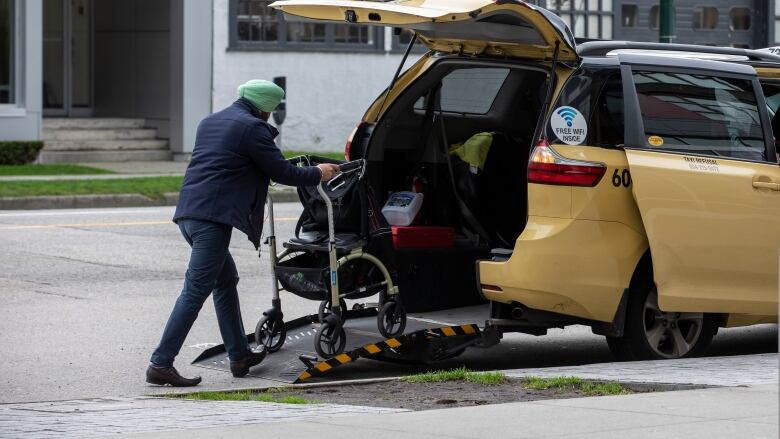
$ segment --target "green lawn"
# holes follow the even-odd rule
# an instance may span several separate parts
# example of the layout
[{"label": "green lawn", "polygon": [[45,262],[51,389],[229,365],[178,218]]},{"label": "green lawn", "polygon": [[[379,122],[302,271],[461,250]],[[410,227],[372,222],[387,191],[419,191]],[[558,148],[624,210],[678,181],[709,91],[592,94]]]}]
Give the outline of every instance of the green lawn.
[{"label": "green lawn", "polygon": [[586,381],[581,378],[572,376],[568,376],[544,378],[530,376],[522,380],[522,386],[527,389],[538,390],[554,389],[569,390],[581,390],[585,395],[593,396],[614,395],[632,393],[631,390],[624,387],[619,383],[615,382],[596,382]]},{"label": "green lawn", "polygon": [[302,155],[314,155],[327,158],[338,160],[345,160],[344,153],[342,152],[317,152],[295,151],[283,151],[284,158],[290,158]]},{"label": "green lawn", "polygon": [[255,392],[247,391],[221,392],[207,391],[181,395],[168,395],[169,397],[196,400],[221,401],[248,401],[271,402],[289,404],[310,404],[315,403],[297,395],[285,395],[281,396],[273,394],[276,392]]},{"label": "green lawn", "polygon": [[154,199],[161,199],[164,193],[178,192],[184,177],[176,176],[165,176],[163,177],[150,177],[95,180],[66,180],[34,181],[0,181],[0,197],[18,197],[64,195],[102,194],[141,194]]},{"label": "green lawn", "polygon": [[49,175],[75,175],[98,174],[112,174],[112,171],[85,166],[70,164],[37,164],[35,165],[0,165],[0,176],[26,176]]}]

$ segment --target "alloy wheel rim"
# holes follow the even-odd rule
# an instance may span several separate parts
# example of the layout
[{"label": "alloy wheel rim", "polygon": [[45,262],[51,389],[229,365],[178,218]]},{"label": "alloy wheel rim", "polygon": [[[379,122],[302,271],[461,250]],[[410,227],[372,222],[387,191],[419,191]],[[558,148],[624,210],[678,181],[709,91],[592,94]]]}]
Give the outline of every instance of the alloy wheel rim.
[{"label": "alloy wheel rim", "polygon": [[704,313],[678,312],[665,312],[659,309],[657,291],[654,287],[647,297],[644,306],[644,325],[645,337],[651,349],[658,355],[664,358],[678,358],[688,354],[698,341],[701,335],[704,318]]}]

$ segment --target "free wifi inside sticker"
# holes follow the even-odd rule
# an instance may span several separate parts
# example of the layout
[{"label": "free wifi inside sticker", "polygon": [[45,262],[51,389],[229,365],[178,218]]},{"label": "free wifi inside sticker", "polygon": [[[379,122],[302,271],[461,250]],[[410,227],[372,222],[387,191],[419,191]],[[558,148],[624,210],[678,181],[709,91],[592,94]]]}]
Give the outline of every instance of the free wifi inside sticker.
[{"label": "free wifi inside sticker", "polygon": [[584,143],[587,137],[588,128],[587,123],[582,113],[575,108],[568,106],[563,106],[556,108],[550,119],[550,125],[557,138],[562,142],[569,145],[579,145]]}]

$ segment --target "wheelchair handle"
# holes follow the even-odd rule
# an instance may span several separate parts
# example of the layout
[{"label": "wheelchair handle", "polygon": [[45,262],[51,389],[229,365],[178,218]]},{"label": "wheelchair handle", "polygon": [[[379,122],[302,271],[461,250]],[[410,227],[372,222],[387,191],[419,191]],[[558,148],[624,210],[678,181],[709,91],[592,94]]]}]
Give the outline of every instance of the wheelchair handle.
[{"label": "wheelchair handle", "polygon": [[349,172],[357,170],[363,168],[365,165],[365,160],[361,159],[351,161],[340,165],[340,172]]}]

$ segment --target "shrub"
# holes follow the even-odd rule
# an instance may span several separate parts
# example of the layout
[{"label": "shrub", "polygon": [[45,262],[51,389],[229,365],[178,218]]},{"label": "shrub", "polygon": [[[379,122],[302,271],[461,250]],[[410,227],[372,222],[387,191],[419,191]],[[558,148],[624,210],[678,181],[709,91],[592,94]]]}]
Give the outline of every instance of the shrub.
[{"label": "shrub", "polygon": [[43,141],[0,141],[0,165],[21,165],[29,163],[35,160],[43,145]]}]

